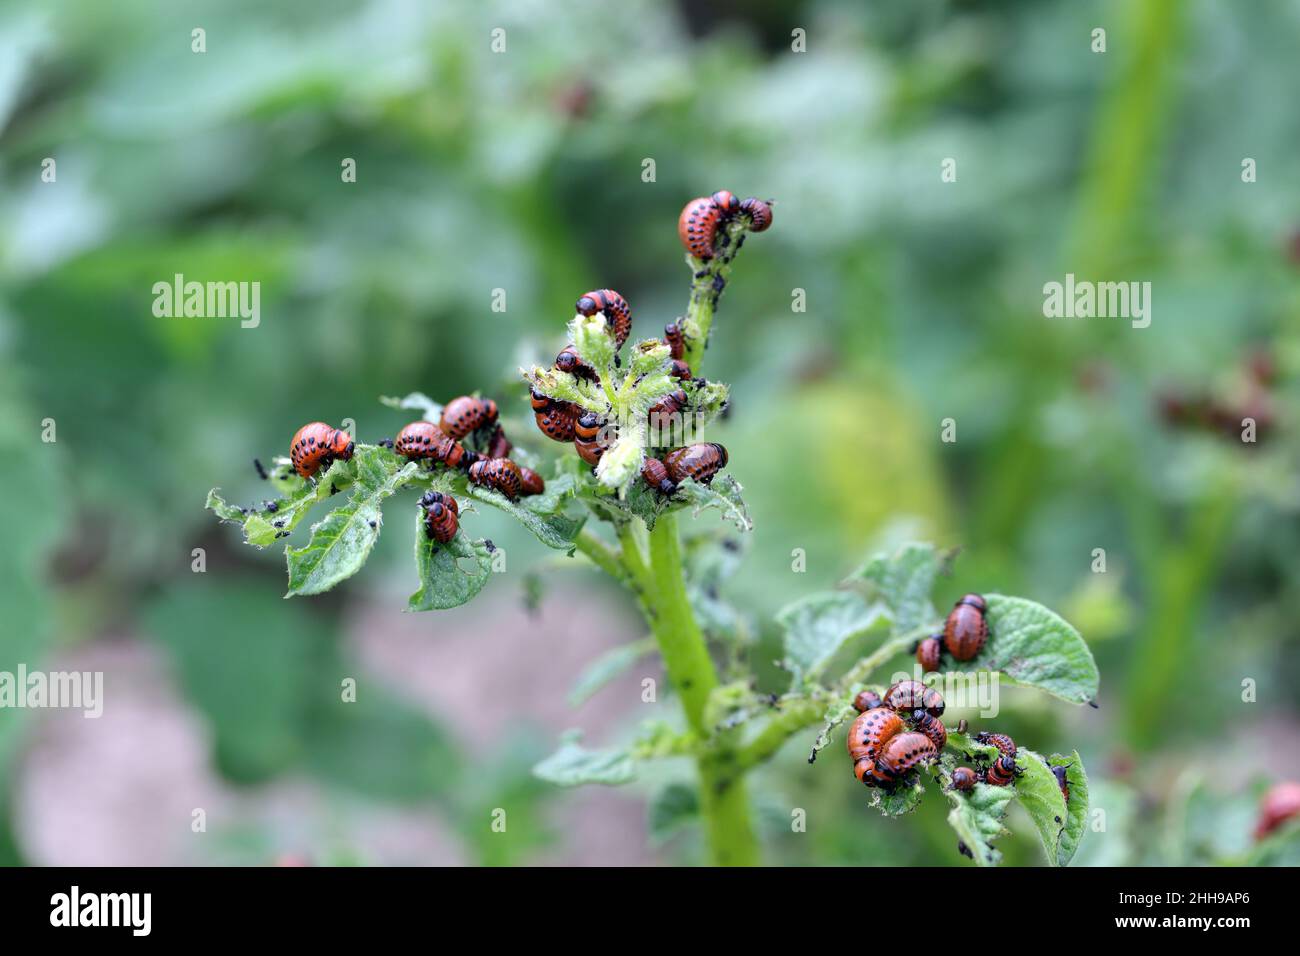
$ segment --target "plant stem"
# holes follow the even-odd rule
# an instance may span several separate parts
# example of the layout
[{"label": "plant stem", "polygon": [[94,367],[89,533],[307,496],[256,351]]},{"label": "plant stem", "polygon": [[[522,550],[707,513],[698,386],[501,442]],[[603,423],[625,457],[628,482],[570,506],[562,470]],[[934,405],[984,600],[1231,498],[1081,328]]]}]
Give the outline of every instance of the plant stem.
[{"label": "plant stem", "polygon": [[609,545],[588,528],[584,527],[575,540],[575,547],[599,568],[619,582],[628,583],[628,573],[620,562],[619,557]]},{"label": "plant stem", "polygon": [[[668,677],[682,699],[684,713],[692,731],[712,745],[696,760],[700,781],[700,804],[712,860],[715,865],[756,865],[760,862],[759,849],[751,822],[743,774],[737,764],[734,733],[713,734],[704,716],[710,694],[718,685],[718,678],[703,635],[696,622],[685,588],[676,516],[670,512],[658,518],[649,540],[651,585],[649,623],[656,638]],[[625,557],[629,552],[628,541],[624,542]]]},{"label": "plant stem", "polygon": [[747,223],[740,216],[723,226],[727,241],[720,254],[707,262],[691,257],[687,259],[694,271],[687,311],[683,324],[686,339],[685,360],[695,374],[699,375],[717,301],[729,275],[732,262],[747,231]]}]

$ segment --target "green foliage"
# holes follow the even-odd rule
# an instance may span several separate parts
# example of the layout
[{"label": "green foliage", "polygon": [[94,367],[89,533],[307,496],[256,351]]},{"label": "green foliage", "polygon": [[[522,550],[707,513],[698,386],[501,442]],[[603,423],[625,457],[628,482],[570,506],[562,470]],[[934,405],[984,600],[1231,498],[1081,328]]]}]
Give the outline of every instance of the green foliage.
[{"label": "green foliage", "polygon": [[699,819],[699,800],[694,788],[675,781],[657,791],[650,802],[647,817],[647,827],[650,840],[654,843],[661,844],[669,840],[683,829]]},{"label": "green foliage", "polygon": [[559,786],[572,787],[587,784],[621,785],[632,781],[636,775],[635,764],[629,751],[615,748],[593,750],[583,747],[580,742],[582,735],[580,731],[570,731],[562,736],[559,748],[550,756],[535,766],[533,772],[539,778]]},{"label": "green foliage", "polygon": [[990,637],[975,659],[962,666],[995,671],[1017,684],[1040,689],[1071,703],[1083,704],[1095,701],[1098,691],[1099,675],[1092,653],[1077,631],[1057,614],[1034,602],[1025,599],[989,594],[985,596],[988,606],[987,619]]},{"label": "green foliage", "polygon": [[785,631],[785,658],[796,685],[806,679],[815,679],[846,644],[887,624],[890,619],[879,604],[870,604],[854,592],[831,592],[811,595],[783,608],[776,616],[776,621]]},{"label": "green foliage", "polygon": [[411,611],[420,611],[453,608],[466,603],[478,594],[486,583],[491,572],[491,555],[483,541],[473,542],[462,530],[447,544],[436,543],[426,532],[423,514],[417,512],[415,534],[415,553],[420,586],[409,598],[408,606]]},{"label": "green foliage", "polygon": [[382,519],[381,505],[417,472],[419,466],[412,461],[394,472],[391,467],[391,456],[382,449],[371,446],[360,446],[349,464],[353,481],[353,495],[346,504],[332,511],[326,519],[313,525],[309,542],[303,547],[286,549],[289,579],[289,596],[317,594],[327,590],[356,573],[363,566],[379,536]]}]

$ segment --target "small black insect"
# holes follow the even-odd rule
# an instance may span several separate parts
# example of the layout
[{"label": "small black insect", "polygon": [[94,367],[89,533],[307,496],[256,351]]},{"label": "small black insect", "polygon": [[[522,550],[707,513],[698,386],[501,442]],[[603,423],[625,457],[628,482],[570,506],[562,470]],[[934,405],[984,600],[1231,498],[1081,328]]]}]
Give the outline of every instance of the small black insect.
[{"label": "small black insect", "polygon": [[253,464],[260,478],[264,480],[268,479],[269,475],[266,471],[263,465],[258,458],[253,458]]}]

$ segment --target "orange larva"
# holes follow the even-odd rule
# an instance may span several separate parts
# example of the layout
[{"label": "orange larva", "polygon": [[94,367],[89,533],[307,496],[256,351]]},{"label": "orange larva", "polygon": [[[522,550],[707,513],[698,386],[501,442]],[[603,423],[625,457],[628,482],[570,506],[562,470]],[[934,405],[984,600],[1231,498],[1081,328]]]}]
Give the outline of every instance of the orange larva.
[{"label": "orange larva", "polygon": [[541,495],[545,489],[544,479],[535,471],[524,466],[517,466],[520,477],[520,491],[523,496]]},{"label": "orange larva", "polygon": [[599,382],[599,375],[591,366],[582,361],[574,345],[568,345],[557,355],[554,365],[556,369],[592,382]]},{"label": "orange larva", "polygon": [[670,357],[675,360],[683,360],[685,349],[685,336],[679,319],[665,326],[664,335],[664,340],[670,348]]},{"label": "orange larva", "polygon": [[699,259],[706,260],[713,258],[715,253],[714,246],[717,230],[722,217],[722,211],[711,197],[699,197],[687,203],[679,217],[679,238],[689,254]]},{"label": "orange larva", "polygon": [[478,455],[465,449],[461,443],[444,434],[438,426],[425,421],[411,422],[401,430],[394,442],[394,451],[411,460],[425,459],[445,464],[451,467],[469,466],[477,459]]},{"label": "orange larva", "polygon": [[915,710],[924,710],[934,717],[942,716],[945,706],[942,696],[935,690],[915,680],[904,680],[891,686],[884,696],[884,705],[901,714],[910,716]]},{"label": "orange larva", "polygon": [[953,769],[951,776],[952,782],[951,789],[955,789],[961,791],[969,791],[973,789],[979,778],[975,770],[969,767],[960,766]]},{"label": "orange larva", "polygon": [[1006,786],[1014,782],[1017,771],[1015,756],[1005,755],[996,760],[985,773],[985,782],[993,786]]},{"label": "orange larva", "polygon": [[356,445],[348,433],[321,422],[312,422],[300,428],[291,441],[290,456],[293,468],[298,475],[305,479],[311,478],[322,468],[327,468],[336,460],[350,460]]},{"label": "orange larva", "polygon": [[942,722],[923,710],[913,711],[911,723],[914,728],[925,735],[934,745],[936,752],[941,752],[947,744],[946,728]]},{"label": "orange larva", "polygon": [[470,396],[460,396],[447,403],[441,415],[440,427],[447,436],[457,441],[474,431],[497,422],[498,410],[495,401],[481,399]]},{"label": "orange larva", "polygon": [[990,732],[980,732],[974,737],[978,743],[995,746],[1002,755],[1014,757],[1018,751],[1017,746],[1012,738],[1006,734]]},{"label": "orange larva", "polygon": [[772,223],[772,213],[770,205],[766,202],[755,197],[749,197],[739,203],[739,212],[749,217],[750,221],[749,231],[758,232],[765,231]]},{"label": "orange larva", "polygon": [[684,390],[678,389],[661,397],[648,411],[649,424],[653,432],[667,433],[673,426],[680,413],[689,404],[689,399]]},{"label": "orange larva", "polygon": [[984,598],[977,594],[966,594],[956,604],[945,622],[944,637],[944,645],[950,654],[958,661],[969,661],[977,655],[987,639],[988,631],[985,615],[987,608]]},{"label": "orange larva", "polygon": [[647,486],[665,495],[672,495],[676,489],[675,483],[669,478],[667,470],[662,461],[652,457],[647,457],[643,463],[642,476]]},{"label": "orange larva", "polygon": [[631,322],[631,314],[629,305],[623,296],[611,289],[602,289],[587,292],[576,301],[576,311],[585,316],[591,316],[598,312],[603,312],[606,316],[617,348],[621,348],[630,334]]},{"label": "orange larva", "polygon": [[855,698],[853,704],[854,708],[860,713],[884,706],[880,695],[871,690],[867,689],[860,692]]},{"label": "orange larva", "polygon": [[488,442],[486,454],[488,458],[507,458],[513,447],[500,424],[497,424]]},{"label": "orange larva", "polygon": [[860,714],[850,726],[846,740],[846,745],[851,758],[855,763],[862,758],[874,761],[879,758],[887,744],[897,735],[904,732],[906,728],[902,720],[898,715],[886,708],[875,708]]},{"label": "orange larva", "polygon": [[426,532],[430,538],[444,544],[452,540],[458,530],[458,507],[453,497],[439,492],[430,492],[421,499],[420,505],[424,508]]},{"label": "orange larva", "polygon": [[916,651],[916,659],[923,672],[931,672],[939,670],[942,650],[940,638],[932,636],[919,642]]},{"label": "orange larva", "polygon": [[542,410],[535,412],[535,419],[537,426],[542,433],[553,440],[567,443],[574,439],[576,421],[580,412],[578,406],[565,402],[553,402]]},{"label": "orange larva", "polygon": [[879,758],[876,762],[879,768],[895,779],[900,778],[922,763],[933,760],[937,752],[931,740],[920,732],[905,732],[892,737],[885,746]]},{"label": "orange larva", "polygon": [[678,484],[688,478],[703,484],[709,484],[720,469],[726,466],[729,457],[725,447],[717,443],[698,443],[687,446],[676,448],[667,453],[662,459],[671,479]]},{"label": "orange larva", "polygon": [[469,467],[468,477],[471,482],[478,485],[493,488],[512,500],[519,498],[522,482],[519,467],[509,459],[480,459]]}]

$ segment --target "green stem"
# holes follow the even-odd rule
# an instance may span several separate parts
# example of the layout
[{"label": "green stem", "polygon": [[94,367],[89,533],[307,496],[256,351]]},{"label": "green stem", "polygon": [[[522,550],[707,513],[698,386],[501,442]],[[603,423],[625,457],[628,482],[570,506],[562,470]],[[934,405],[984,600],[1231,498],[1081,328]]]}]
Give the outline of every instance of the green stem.
[{"label": "green stem", "polygon": [[[703,636],[694,617],[685,587],[676,516],[671,513],[660,516],[649,536],[652,607],[647,608],[650,626],[658,643],[666,671],[683,704],[683,709],[690,727],[701,739],[710,741],[710,747],[696,760],[700,781],[700,804],[712,860],[715,865],[758,865],[760,858],[741,769],[737,766],[736,733],[725,732],[714,735],[706,723],[705,712],[710,695],[719,682]],[[630,551],[625,540],[624,555]]]},{"label": "green stem", "polygon": [[685,360],[695,374],[699,376],[705,347],[707,343],[717,301],[721,293],[719,282],[724,286],[740,243],[747,232],[748,222],[742,217],[738,217],[723,227],[728,238],[723,253],[708,261],[687,257],[694,271],[687,312],[682,323],[686,338]]},{"label": "green stem", "polygon": [[575,539],[575,547],[598,567],[619,582],[628,583],[628,573],[620,562],[619,557],[609,545],[588,528],[584,528]]}]

